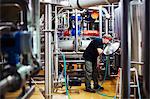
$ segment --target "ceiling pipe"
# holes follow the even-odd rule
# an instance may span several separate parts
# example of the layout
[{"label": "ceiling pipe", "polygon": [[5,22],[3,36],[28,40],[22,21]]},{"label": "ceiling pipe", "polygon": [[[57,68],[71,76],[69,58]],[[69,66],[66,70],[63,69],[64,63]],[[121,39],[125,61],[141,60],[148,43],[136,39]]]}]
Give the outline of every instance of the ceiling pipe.
[{"label": "ceiling pipe", "polygon": [[89,6],[94,6],[103,4],[107,4],[119,2],[121,0],[87,0],[89,1],[85,0],[69,0],[69,2],[73,8],[77,8],[81,9],[91,7]]}]

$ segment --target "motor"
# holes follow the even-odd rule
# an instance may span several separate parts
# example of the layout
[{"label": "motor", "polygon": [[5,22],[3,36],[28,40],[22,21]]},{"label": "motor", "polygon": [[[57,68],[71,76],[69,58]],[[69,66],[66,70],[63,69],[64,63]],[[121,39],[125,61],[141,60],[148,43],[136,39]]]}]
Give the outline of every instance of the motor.
[{"label": "motor", "polygon": [[32,53],[32,35],[30,32],[23,30],[12,29],[12,26],[8,26],[6,25],[4,26],[0,26],[0,47],[0,56],[4,57],[3,58],[4,63],[0,65],[0,98],[4,96],[7,91],[12,92],[13,92],[23,87],[28,79],[35,74],[37,74],[40,69],[40,65],[33,56]]},{"label": "motor", "polygon": [[0,42],[1,42],[0,46],[1,44],[0,48],[0,52],[5,58],[8,64],[12,65],[13,66],[14,66],[20,62],[20,54],[26,54],[31,53],[32,49],[31,51],[32,47],[32,38],[31,33],[30,33],[26,31],[17,31],[13,32],[6,32],[2,34],[1,33]]},{"label": "motor", "polygon": [[77,16],[78,20],[77,18],[78,23],[78,27],[76,27],[75,23],[76,25],[76,16],[74,15],[71,16],[72,24],[71,35],[74,36],[75,36],[76,32],[76,28],[78,28],[78,35],[82,34],[81,33],[81,25],[80,27],[82,18],[80,14],[77,14]]}]

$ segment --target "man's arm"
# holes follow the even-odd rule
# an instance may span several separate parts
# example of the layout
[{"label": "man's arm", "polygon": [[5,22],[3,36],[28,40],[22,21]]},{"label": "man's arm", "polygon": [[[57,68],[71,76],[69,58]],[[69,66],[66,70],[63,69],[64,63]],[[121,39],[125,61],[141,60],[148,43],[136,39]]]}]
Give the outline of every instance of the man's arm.
[{"label": "man's arm", "polygon": [[103,52],[103,49],[99,48],[97,48],[97,50],[100,56]]}]

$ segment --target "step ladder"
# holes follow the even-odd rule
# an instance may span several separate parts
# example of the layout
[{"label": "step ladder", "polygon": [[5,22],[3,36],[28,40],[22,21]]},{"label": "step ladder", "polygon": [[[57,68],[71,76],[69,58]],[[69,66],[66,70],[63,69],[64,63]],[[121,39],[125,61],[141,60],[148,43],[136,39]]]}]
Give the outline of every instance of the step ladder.
[{"label": "step ladder", "polygon": [[[137,69],[133,67],[134,68],[130,68],[131,75],[133,72],[134,76],[133,82],[131,78],[130,79],[130,88],[134,88],[134,94],[132,94],[129,96],[135,99],[136,99],[136,87],[138,89],[138,93],[139,99],[141,99],[140,87],[139,86],[138,74]],[[116,97],[119,99],[121,99],[121,93],[122,89],[121,91],[122,85],[122,68],[119,68],[117,81],[116,86]]]}]

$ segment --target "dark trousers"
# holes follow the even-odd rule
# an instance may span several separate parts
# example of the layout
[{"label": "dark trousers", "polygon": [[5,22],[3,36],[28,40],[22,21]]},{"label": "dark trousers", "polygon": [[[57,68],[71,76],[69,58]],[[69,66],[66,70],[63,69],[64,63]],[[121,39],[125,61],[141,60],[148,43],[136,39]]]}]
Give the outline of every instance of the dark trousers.
[{"label": "dark trousers", "polygon": [[85,84],[86,88],[91,88],[91,83],[90,83],[93,78],[94,86],[96,86],[98,85],[98,71],[96,67],[97,67],[97,61],[93,62],[86,60],[85,61],[85,65],[84,69],[85,73]]}]

